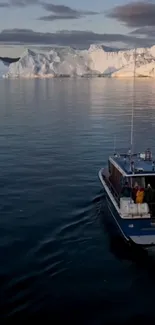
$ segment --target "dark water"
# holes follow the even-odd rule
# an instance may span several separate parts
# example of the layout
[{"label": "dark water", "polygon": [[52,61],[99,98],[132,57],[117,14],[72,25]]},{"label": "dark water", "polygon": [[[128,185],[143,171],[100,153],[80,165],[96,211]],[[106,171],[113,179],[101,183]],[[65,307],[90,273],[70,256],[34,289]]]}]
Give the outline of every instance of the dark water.
[{"label": "dark water", "polygon": [[[16,81],[0,80],[0,228],[0,324],[17,321],[21,324],[26,321],[41,321],[45,323],[90,324],[132,324],[135,320],[147,325],[155,320],[155,262],[151,259],[131,251],[121,243],[110,236],[104,222],[104,217],[108,213],[103,192],[98,177],[98,170],[105,165],[109,154],[113,151],[114,136],[116,136],[116,147],[125,148],[130,140],[130,121],[133,96],[133,85],[131,80],[92,79],[94,80],[81,79],[77,80],[54,80]],[[136,84],[134,130],[134,142],[138,150],[150,146],[155,150],[155,81],[139,80]]]}]

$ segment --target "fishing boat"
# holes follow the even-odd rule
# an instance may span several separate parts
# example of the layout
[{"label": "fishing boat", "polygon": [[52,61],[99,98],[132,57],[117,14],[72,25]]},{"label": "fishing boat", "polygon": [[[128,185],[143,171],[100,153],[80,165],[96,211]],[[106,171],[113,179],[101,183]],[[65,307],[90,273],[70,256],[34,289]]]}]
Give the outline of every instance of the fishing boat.
[{"label": "fishing boat", "polygon": [[[134,96],[133,99],[131,120],[131,136],[130,149],[123,153],[120,153],[114,150],[114,154],[109,157],[107,168],[102,168],[99,172],[99,177],[106,194],[107,203],[110,213],[110,218],[118,232],[127,242],[138,245],[142,247],[155,247],[155,162],[153,159],[151,150],[148,149],[141,153],[134,153],[133,148],[133,132],[134,110]],[[135,67],[134,68],[134,83],[135,81]],[[135,56],[135,65],[136,67],[136,54]]]},{"label": "fishing boat", "polygon": [[133,154],[130,152],[123,154],[116,153],[108,159],[108,168],[102,168],[99,172],[99,177],[106,193],[107,203],[110,213],[112,219],[120,235],[128,242],[147,247],[150,246],[155,246],[155,163],[152,158],[152,154],[149,148],[143,153]]}]

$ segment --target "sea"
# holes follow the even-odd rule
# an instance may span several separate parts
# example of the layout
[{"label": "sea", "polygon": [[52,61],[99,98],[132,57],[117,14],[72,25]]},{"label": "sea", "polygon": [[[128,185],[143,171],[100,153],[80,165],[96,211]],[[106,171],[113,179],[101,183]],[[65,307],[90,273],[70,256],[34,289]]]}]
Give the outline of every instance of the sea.
[{"label": "sea", "polygon": [[48,324],[96,325],[119,324],[155,324],[155,257],[132,249],[119,239],[113,237],[105,222],[108,212],[104,192],[98,177],[99,170],[107,164],[108,156],[116,150],[128,150],[130,146],[130,139],[132,107],[134,107],[133,132],[133,141],[134,149],[140,152],[150,147],[155,155],[155,81],[150,79],[126,79],[98,78],[56,78],[58,79],[26,80],[0,80],[0,324],[28,324],[28,322]]}]

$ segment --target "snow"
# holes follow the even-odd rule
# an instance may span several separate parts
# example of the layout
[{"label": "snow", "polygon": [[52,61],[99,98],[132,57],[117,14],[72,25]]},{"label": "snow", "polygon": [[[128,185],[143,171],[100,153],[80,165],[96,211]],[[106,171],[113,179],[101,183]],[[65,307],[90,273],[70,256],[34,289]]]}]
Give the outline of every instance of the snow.
[{"label": "snow", "polygon": [[[136,56],[135,76],[140,77],[151,77],[155,78],[155,46],[148,48],[142,48],[136,49],[136,55],[135,50],[111,51],[105,50],[103,45],[95,45],[90,46],[89,50],[76,50],[70,47],[57,49],[52,49],[51,51],[43,53],[35,52],[29,49],[24,51],[19,61],[10,65],[4,77],[7,78],[47,78],[63,76],[68,76],[73,77],[86,75],[91,76],[101,75],[106,76],[108,75],[115,78],[124,77],[133,77],[134,73],[134,68],[135,54]],[[1,65],[0,67],[0,75],[1,73]]]}]

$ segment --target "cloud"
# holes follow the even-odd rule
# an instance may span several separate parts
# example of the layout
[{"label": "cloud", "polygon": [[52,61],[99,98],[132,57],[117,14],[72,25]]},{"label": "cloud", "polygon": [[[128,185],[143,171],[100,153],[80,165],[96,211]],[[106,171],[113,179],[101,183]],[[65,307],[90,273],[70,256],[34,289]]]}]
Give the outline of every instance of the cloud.
[{"label": "cloud", "polygon": [[6,2],[0,2],[0,8],[5,8],[10,7],[10,4]]},{"label": "cloud", "polygon": [[53,15],[42,16],[37,19],[47,21],[63,20],[78,19],[82,17],[82,16],[78,14],[73,15],[73,14],[57,15],[55,15],[51,14]]},{"label": "cloud", "polygon": [[35,5],[37,4],[38,6],[39,2],[38,0],[10,0],[10,6],[23,7],[25,7],[31,5]]},{"label": "cloud", "polygon": [[149,46],[154,44],[154,42],[148,38],[143,39],[134,36],[117,34],[104,34],[94,33],[91,31],[61,31],[54,33],[46,33],[36,32],[30,29],[4,29],[0,34],[0,43],[19,44],[49,45],[68,46],[87,47],[93,43],[102,43],[121,42],[130,45],[131,47],[136,45],[139,46]]},{"label": "cloud", "polygon": [[85,11],[73,9],[72,8],[65,5],[56,5],[48,3],[42,3],[43,8],[47,11],[52,12],[52,14],[45,16],[40,17],[39,20],[52,21],[56,20],[73,19],[77,19],[81,18],[85,16],[92,15],[96,15],[100,13],[96,12],[90,11]]},{"label": "cloud", "polygon": [[79,19],[89,15],[95,15],[99,14],[98,12],[90,11],[89,10],[85,11],[73,9],[72,8],[65,5],[57,5],[39,1],[41,0],[8,0],[8,2],[1,2],[1,0],[0,1],[0,8],[6,8],[21,7],[26,8],[24,7],[35,5],[42,6],[43,9],[51,13],[50,15],[44,15],[38,18],[38,20],[50,21],[61,20]]},{"label": "cloud", "polygon": [[24,8],[28,6],[36,5],[40,6],[46,11],[51,12],[51,14],[46,16],[45,15],[37,19],[41,20],[50,21],[65,19],[77,19],[90,15],[96,15],[100,13],[92,11],[87,10],[87,11],[72,9],[72,8],[65,5],[57,5],[49,3],[44,2],[40,0],[6,0],[6,3],[4,0],[0,0],[0,8],[5,8],[22,7]]},{"label": "cloud", "polygon": [[82,14],[89,15],[98,14],[98,12],[89,11],[85,11],[73,9],[72,8],[65,5],[56,5],[47,3],[43,3],[43,6],[45,10],[50,11],[51,11],[56,14],[63,14],[61,15],[70,14]]},{"label": "cloud", "polygon": [[0,0],[0,8],[4,8],[7,7],[5,8],[18,7],[25,7],[31,5],[37,5],[35,4],[39,5],[39,3],[40,5],[39,0],[9,0],[5,2],[3,1],[2,3]]},{"label": "cloud", "polygon": [[129,34],[133,35],[141,35],[151,37],[155,37],[155,26],[145,26],[134,30]]},{"label": "cloud", "polygon": [[150,2],[146,1],[141,1],[137,2],[131,2],[125,5],[115,7],[113,9],[106,13],[106,16],[110,18],[114,18],[119,21],[125,23],[128,27],[155,26],[155,3]]},{"label": "cloud", "polygon": [[46,9],[44,10],[51,11],[54,13],[59,14],[76,14],[78,11],[71,8],[67,6],[63,5],[56,5],[48,3],[43,3],[43,7]]}]

